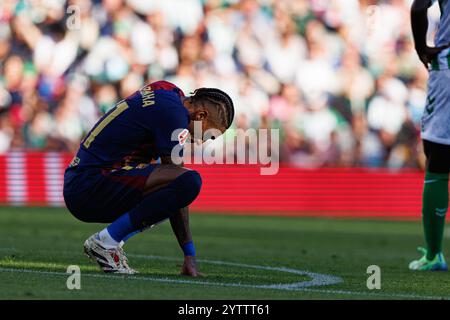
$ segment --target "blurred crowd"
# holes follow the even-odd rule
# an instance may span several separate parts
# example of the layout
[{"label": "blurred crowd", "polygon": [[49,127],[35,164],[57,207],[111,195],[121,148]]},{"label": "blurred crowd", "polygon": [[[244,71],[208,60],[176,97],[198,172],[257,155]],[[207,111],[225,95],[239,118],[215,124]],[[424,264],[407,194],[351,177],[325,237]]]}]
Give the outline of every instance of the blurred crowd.
[{"label": "blurred crowd", "polygon": [[[146,83],[162,79],[173,82],[188,93],[199,87],[217,87],[229,93],[234,100],[237,115],[233,127],[223,139],[230,141],[239,129],[258,128],[276,128],[280,130],[280,160],[303,167],[340,166],[389,167],[419,167],[423,165],[420,138],[420,118],[425,104],[427,71],[416,56],[411,36],[409,14],[410,0],[375,1],[371,0],[163,0],[0,0],[0,153],[16,149],[75,151],[80,141],[98,118],[120,99],[129,95]],[[430,14],[430,29],[434,28],[439,19],[439,9]]]}]

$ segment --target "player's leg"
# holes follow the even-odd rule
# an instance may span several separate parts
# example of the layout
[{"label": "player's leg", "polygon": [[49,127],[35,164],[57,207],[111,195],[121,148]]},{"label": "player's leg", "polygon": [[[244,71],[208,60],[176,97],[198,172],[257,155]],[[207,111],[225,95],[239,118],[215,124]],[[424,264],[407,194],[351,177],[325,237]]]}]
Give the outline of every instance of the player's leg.
[{"label": "player's leg", "polygon": [[[113,270],[115,261],[107,261],[107,250],[111,250],[115,251],[120,259],[125,257],[122,248],[119,246],[120,242],[127,238],[133,233],[161,222],[167,219],[192,203],[199,193],[201,186],[201,178],[197,172],[176,166],[168,165],[157,165],[148,177],[142,191],[144,195],[143,199],[133,208],[120,216],[105,229],[89,238],[85,247],[87,246],[88,255],[96,259],[103,269]],[[102,257],[100,257],[89,254],[89,250],[94,245],[96,253]],[[125,268],[128,268],[127,263],[125,263]],[[135,172],[131,172],[132,177]],[[131,179],[125,179],[129,182]]]},{"label": "player's leg", "polygon": [[427,246],[427,259],[432,260],[436,254],[441,253],[442,243],[446,212],[447,212],[449,200],[449,190],[448,185],[449,181],[450,161],[450,146],[442,145],[434,143],[428,141],[424,141],[424,146],[427,157],[427,168],[425,178],[423,194],[423,218],[424,228]]},{"label": "player's leg", "polygon": [[[161,165],[156,165],[147,178],[143,188],[143,194],[148,195],[160,189],[169,185],[173,181],[185,172],[190,171],[189,169],[175,165],[167,164],[159,164]],[[130,228],[128,223],[127,214],[123,214],[123,219],[118,219],[99,233],[101,237],[107,246],[116,246],[118,242],[122,242],[122,245],[130,238],[139,233],[147,229],[151,228],[169,218],[168,216],[152,224],[144,226],[144,227],[133,231],[125,236],[123,236],[123,233]]]},{"label": "player's leg", "polygon": [[[66,170],[64,181],[64,197],[68,210],[80,221],[92,223],[100,223],[111,222],[138,203],[139,199],[136,188],[132,188],[116,179],[125,170],[80,169],[76,167]],[[85,253],[92,259],[97,262],[104,272],[112,272],[132,274],[135,271],[128,267],[127,259],[121,248],[105,247],[96,233],[85,241],[84,246]],[[145,181],[137,175],[132,180],[134,186],[144,185]],[[146,170],[152,170],[151,166]],[[131,180],[127,178],[127,183]]]},{"label": "player's leg", "polygon": [[[166,165],[160,165],[156,166],[152,173],[148,177],[144,186],[144,193],[148,194],[159,189],[164,186],[165,186],[177,177],[183,173],[189,170],[189,169],[175,165],[168,164]],[[159,222],[141,229],[132,232],[123,238],[119,245],[123,246],[130,238],[144,231],[152,228],[168,219],[168,218]]]},{"label": "player's leg", "polygon": [[[149,194],[153,191],[155,191],[164,186],[189,169],[175,165],[166,164],[168,165],[160,165],[156,166],[152,173],[148,177],[144,186],[145,194]],[[120,244],[122,246],[131,238],[140,233],[144,231],[152,228],[168,219],[168,218],[159,222],[141,229],[134,231],[123,238]]]},{"label": "player's leg", "polygon": [[421,259],[414,261],[410,264],[410,269],[415,270],[448,270],[442,252],[442,241],[443,237],[446,213],[448,209],[449,199],[449,188],[450,156],[450,146],[439,144],[424,140],[424,149],[427,159],[426,171],[423,192],[422,220],[427,248],[418,248],[424,254]]}]

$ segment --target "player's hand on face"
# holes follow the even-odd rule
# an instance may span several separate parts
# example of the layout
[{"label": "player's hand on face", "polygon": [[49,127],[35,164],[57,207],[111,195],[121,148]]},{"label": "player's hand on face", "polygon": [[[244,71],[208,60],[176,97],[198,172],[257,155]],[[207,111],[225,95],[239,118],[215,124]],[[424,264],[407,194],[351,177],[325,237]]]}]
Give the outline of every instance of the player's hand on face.
[{"label": "player's hand on face", "polygon": [[197,265],[195,256],[185,256],[183,265],[181,269],[181,274],[183,275],[195,277],[199,276],[203,276],[203,274],[199,273],[197,269]]},{"label": "player's hand on face", "polygon": [[419,58],[427,69],[428,69],[428,65],[432,62],[441,51],[449,47],[449,45],[445,45],[447,46],[435,47],[431,47],[427,46],[424,48],[420,48],[422,49],[417,48],[417,51]]}]

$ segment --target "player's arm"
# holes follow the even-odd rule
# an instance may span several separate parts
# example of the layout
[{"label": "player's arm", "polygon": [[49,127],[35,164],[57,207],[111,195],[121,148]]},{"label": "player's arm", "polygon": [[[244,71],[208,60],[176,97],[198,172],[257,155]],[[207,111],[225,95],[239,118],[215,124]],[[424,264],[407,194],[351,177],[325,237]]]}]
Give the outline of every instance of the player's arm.
[{"label": "player's arm", "polygon": [[[180,209],[179,213],[171,216],[170,221],[173,231],[178,241],[179,245],[183,248],[184,245],[192,241],[192,237],[189,225],[189,211],[187,207]],[[180,171],[180,175],[187,169],[183,168],[182,164],[180,165],[175,165],[172,160],[171,156],[162,156],[161,159],[161,164],[164,165],[175,166],[179,167]],[[178,168],[174,168],[175,170]]]},{"label": "player's arm", "polygon": [[[153,137],[156,154],[161,158],[161,165],[157,166],[149,177],[152,181],[148,189],[153,191],[155,186],[168,184],[189,170],[183,167],[182,154],[184,141],[180,141],[182,137],[181,133],[187,130],[189,122],[189,116],[185,109],[182,105],[173,106],[172,103],[178,103],[180,92],[169,92],[174,90],[173,85],[163,82],[151,84],[152,88],[157,84],[171,89],[160,93],[161,104],[155,105],[153,109],[149,109],[153,112],[152,117],[145,118],[148,122],[148,127]],[[193,276],[198,276],[196,265],[195,252],[192,242],[192,237],[189,225],[189,213],[188,208],[181,208],[177,212],[173,212],[169,219],[174,233],[180,246],[183,250],[185,258],[181,272],[186,275]]]},{"label": "player's arm", "polygon": [[[190,276],[197,276],[199,275],[196,264],[195,251],[192,240],[192,235],[190,230],[189,221],[189,207],[185,207],[180,209],[178,213],[171,215],[170,219],[170,224],[180,246],[185,254],[184,261],[181,272],[182,274]],[[163,165],[170,165],[177,166],[173,162],[171,156],[165,156],[160,158]],[[179,169],[188,170],[183,168],[183,164],[178,165]]]},{"label": "player's arm", "polygon": [[182,267],[181,274],[195,277],[200,275],[197,269],[196,259],[195,254],[195,249],[192,241],[192,237],[189,225],[189,207],[185,207],[180,209],[178,214],[172,215],[170,218],[170,223],[173,231],[176,237],[181,248],[182,248],[185,255],[184,258],[184,262]]},{"label": "player's arm", "polygon": [[446,47],[429,47],[426,43],[426,36],[428,28],[428,19],[427,14],[428,8],[432,5],[433,1],[431,0],[414,0],[411,9],[411,22],[412,30],[414,41],[416,51],[420,59],[427,69],[430,62],[435,58],[437,54]]}]

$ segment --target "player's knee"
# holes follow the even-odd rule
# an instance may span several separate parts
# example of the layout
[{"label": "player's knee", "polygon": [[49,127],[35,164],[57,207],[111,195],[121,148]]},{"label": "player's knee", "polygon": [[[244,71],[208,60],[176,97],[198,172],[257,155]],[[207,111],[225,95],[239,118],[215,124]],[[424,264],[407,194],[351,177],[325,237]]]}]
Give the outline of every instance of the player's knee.
[{"label": "player's knee", "polygon": [[184,173],[175,179],[174,183],[177,190],[177,197],[179,200],[179,208],[187,206],[194,201],[200,192],[202,184],[202,180],[200,175],[197,171],[189,170]]},{"label": "player's knee", "polygon": [[191,170],[193,171],[189,171],[191,176],[191,187],[193,191],[193,194],[195,194],[194,200],[197,197],[201,190],[202,184],[202,180],[200,175],[197,171]]}]

